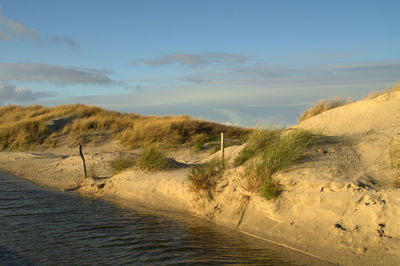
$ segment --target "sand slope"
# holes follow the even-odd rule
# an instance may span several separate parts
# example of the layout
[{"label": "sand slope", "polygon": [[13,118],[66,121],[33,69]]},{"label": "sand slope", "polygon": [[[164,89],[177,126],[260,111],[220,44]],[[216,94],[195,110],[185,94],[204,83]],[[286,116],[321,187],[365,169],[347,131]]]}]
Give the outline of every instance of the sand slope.
[{"label": "sand slope", "polygon": [[[194,154],[188,151],[174,152],[174,158],[187,166],[176,170],[152,174],[132,169],[111,177],[107,164],[120,153],[136,153],[131,151],[121,151],[117,146],[111,150],[86,148],[87,163],[98,168],[99,178],[82,180],[81,161],[75,150],[53,153],[0,153],[0,168],[31,178],[34,182],[62,189],[80,186],[81,193],[96,193],[107,197],[122,198],[148,207],[166,209],[188,213],[290,247],[334,263],[346,265],[396,265],[400,258],[400,189],[396,189],[393,184],[399,174],[398,169],[400,161],[400,91],[389,95],[385,94],[331,110],[309,119],[293,127],[308,129],[326,135],[322,143],[308,152],[305,159],[284,172],[277,173],[274,177],[282,183],[284,191],[278,200],[267,202],[259,196],[244,190],[243,167],[229,168],[219,181],[211,199],[202,194],[191,192],[188,176],[191,164],[209,160],[208,153]],[[226,157],[234,158],[243,146],[234,146],[226,150]]]}]

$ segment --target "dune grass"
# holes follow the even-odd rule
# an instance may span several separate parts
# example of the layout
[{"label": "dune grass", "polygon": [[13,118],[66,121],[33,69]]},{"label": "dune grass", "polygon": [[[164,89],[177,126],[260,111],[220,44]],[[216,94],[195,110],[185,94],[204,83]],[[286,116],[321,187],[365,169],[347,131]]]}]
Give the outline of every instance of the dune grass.
[{"label": "dune grass", "polygon": [[393,93],[399,91],[400,91],[400,83],[399,83],[395,85],[396,86],[385,88],[387,89],[380,90],[373,92],[369,93],[368,95],[361,99],[373,99],[379,97],[377,96],[385,95],[390,98]]},{"label": "dune grass", "polygon": [[251,158],[260,153],[264,151],[269,144],[276,142],[279,138],[282,131],[283,130],[275,128],[263,129],[257,128],[252,130],[250,134],[248,135],[244,149],[239,153],[238,157],[236,157],[234,161],[234,165],[237,166],[241,165]]},{"label": "dune grass", "polygon": [[191,146],[192,144],[191,150],[194,152],[198,152],[204,149],[204,144],[212,140],[216,137],[214,136],[209,136],[205,134],[200,134],[191,139]]},{"label": "dune grass", "polygon": [[125,170],[134,166],[134,162],[133,158],[126,157],[122,156],[119,156],[110,162],[110,168],[113,174],[114,175],[119,173]]},{"label": "dune grass", "polygon": [[306,149],[316,143],[316,137],[309,131],[297,129],[286,132],[276,129],[256,129],[250,135],[245,147],[235,160],[237,165],[248,161],[245,166],[245,189],[252,192],[259,192],[261,196],[268,200],[272,199],[278,196],[282,188],[278,181],[274,180],[271,176],[276,172],[284,170],[291,166],[295,162],[301,160],[304,156]]},{"label": "dune grass", "polygon": [[350,102],[348,99],[338,98],[334,98],[336,99],[331,99],[327,100],[323,99],[318,102],[318,103],[310,107],[303,112],[300,116],[298,120],[301,122],[326,111],[348,104]]},{"label": "dune grass", "polygon": [[203,164],[197,165],[191,168],[191,172],[189,175],[189,179],[191,183],[190,187],[192,191],[203,193],[207,196],[208,199],[212,199],[213,192],[217,183],[218,179],[223,175],[224,169],[222,165],[221,160],[215,159],[207,163]]},{"label": "dune grass", "polygon": [[276,198],[278,198],[282,191],[282,185],[277,181],[271,178],[269,178],[265,180],[259,191],[260,192],[260,196],[267,200],[272,200]]},{"label": "dune grass", "polygon": [[166,156],[165,152],[160,146],[153,144],[152,145],[148,145],[144,147],[142,152],[137,158],[135,162],[135,167],[136,167],[143,170],[151,172],[159,171],[168,169],[173,167],[173,166],[170,161]]},{"label": "dune grass", "polygon": [[[73,105],[65,105],[49,108],[37,105],[25,107],[12,105],[13,106],[0,107],[0,149],[17,150],[32,149],[38,146],[49,147],[55,147],[61,143],[66,143],[71,146],[81,143],[83,144],[100,142],[110,140],[119,140],[125,147],[132,148],[141,147],[146,144],[161,143],[171,146],[191,143],[193,139],[199,136],[218,136],[222,130],[228,137],[239,138],[246,134],[247,130],[191,118],[187,116],[144,116],[104,110],[95,106],[88,106],[81,104]],[[46,125],[49,120],[66,117],[71,121],[58,129],[52,129]]]}]

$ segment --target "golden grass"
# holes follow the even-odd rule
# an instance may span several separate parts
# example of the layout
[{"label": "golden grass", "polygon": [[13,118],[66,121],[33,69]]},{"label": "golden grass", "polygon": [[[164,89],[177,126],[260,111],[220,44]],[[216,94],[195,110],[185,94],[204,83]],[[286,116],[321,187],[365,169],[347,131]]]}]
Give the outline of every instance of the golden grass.
[{"label": "golden grass", "polygon": [[[95,106],[88,106],[80,104],[65,105],[49,108],[37,105],[26,107],[13,105],[0,108],[0,149],[15,149],[19,150],[35,148],[40,145],[46,147],[54,147],[64,142],[72,146],[78,143],[94,143],[112,139],[118,140],[127,147],[140,147],[145,144],[156,143],[163,143],[169,146],[188,143],[199,135],[218,135],[222,131],[230,138],[240,138],[246,134],[247,130],[191,118],[187,116],[144,116],[105,110]],[[72,121],[59,129],[52,129],[45,125],[49,120],[65,117]]]},{"label": "golden grass", "polygon": [[[349,99],[337,98],[333,99],[331,99],[327,100],[323,99],[313,106],[309,107],[306,111],[301,114],[297,122],[301,122],[321,113],[322,113],[328,110],[345,105],[351,102]],[[373,99],[377,97],[383,95],[387,95],[385,96],[390,97],[394,92],[399,91],[400,91],[400,83],[399,83],[394,86],[388,88],[381,91],[375,92],[370,93],[361,100],[369,99]]]},{"label": "golden grass", "polygon": [[336,98],[335,99],[331,99],[327,100],[323,99],[318,102],[318,103],[310,107],[300,115],[299,120],[299,122],[301,122],[319,114],[332,109],[348,104],[350,102],[348,99]]},{"label": "golden grass", "polygon": [[365,97],[362,99],[373,99],[379,97],[377,96],[385,95],[389,97],[395,92],[398,91],[400,91],[400,83],[399,83],[395,85],[396,86],[386,88],[386,89],[379,91],[370,93]]},{"label": "golden grass", "polygon": [[196,165],[191,168],[191,172],[188,177],[191,183],[190,185],[190,189],[195,192],[200,193],[204,193],[208,199],[212,200],[215,187],[218,181],[224,173],[224,168],[223,168],[221,160],[215,159],[204,164]]}]

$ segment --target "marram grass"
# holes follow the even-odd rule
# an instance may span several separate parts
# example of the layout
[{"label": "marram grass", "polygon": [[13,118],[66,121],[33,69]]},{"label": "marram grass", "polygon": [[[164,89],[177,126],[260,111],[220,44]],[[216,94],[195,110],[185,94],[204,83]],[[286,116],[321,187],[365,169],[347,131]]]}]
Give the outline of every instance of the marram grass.
[{"label": "marram grass", "polygon": [[[242,128],[223,125],[191,118],[187,116],[143,116],[135,114],[122,113],[111,111],[107,111],[95,106],[88,106],[81,104],[73,105],[65,105],[49,108],[36,105],[27,107],[11,105],[0,108],[0,150],[22,150],[31,149],[41,146],[46,148],[55,147],[61,143],[74,146],[78,143],[84,144],[91,143],[99,143],[110,140],[117,140],[127,148],[134,148],[153,143],[162,143],[168,146],[173,146],[192,143],[192,139],[201,139],[205,136],[218,136],[222,131],[230,138],[241,138],[249,131]],[[45,124],[51,119],[65,118],[70,122],[57,129],[51,129]]]}]

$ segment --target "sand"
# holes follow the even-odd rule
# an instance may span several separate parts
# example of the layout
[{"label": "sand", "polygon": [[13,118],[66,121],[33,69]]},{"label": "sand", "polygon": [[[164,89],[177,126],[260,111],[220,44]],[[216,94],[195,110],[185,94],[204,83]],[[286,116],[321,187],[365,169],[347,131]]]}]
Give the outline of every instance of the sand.
[{"label": "sand", "polygon": [[[125,150],[116,143],[108,143],[98,147],[83,147],[88,167],[96,169],[97,179],[83,179],[82,164],[76,148],[61,147],[55,150],[47,150],[36,152],[0,152],[0,169],[31,179],[35,183],[61,190],[77,189],[81,194],[95,193],[106,198],[118,198],[150,208],[174,211],[194,215],[257,237],[262,238],[336,264],[345,265],[396,265],[400,259],[400,190],[393,185],[400,174],[400,92],[394,92],[390,95],[385,94],[331,110],[309,119],[293,127],[307,129],[329,136],[329,141],[319,145],[308,152],[305,159],[284,172],[279,172],[273,176],[285,187],[282,195],[276,200],[266,201],[258,195],[244,190],[243,167],[230,167],[219,181],[212,199],[191,190],[188,178],[191,165],[209,160],[213,157],[219,157],[219,152],[211,156],[206,152],[194,153],[189,150],[175,151],[169,155],[183,164],[179,169],[155,173],[131,170],[112,176],[107,163],[119,155],[133,155],[137,152]],[[231,162],[244,146],[234,146],[226,149],[225,154]]]}]

